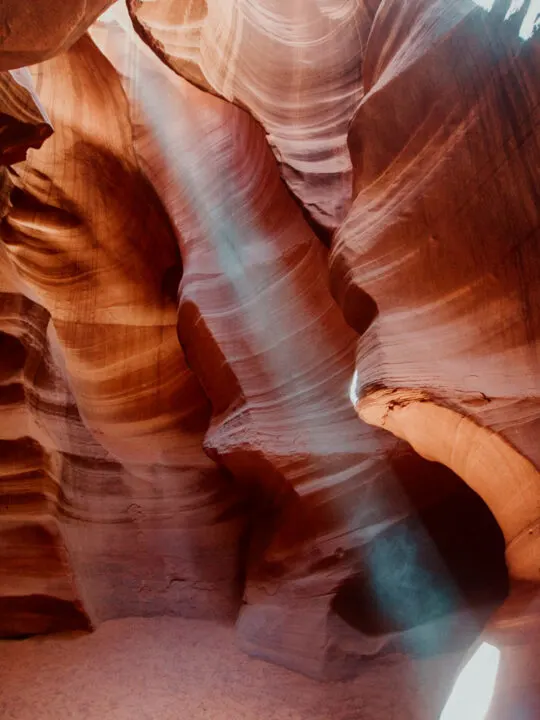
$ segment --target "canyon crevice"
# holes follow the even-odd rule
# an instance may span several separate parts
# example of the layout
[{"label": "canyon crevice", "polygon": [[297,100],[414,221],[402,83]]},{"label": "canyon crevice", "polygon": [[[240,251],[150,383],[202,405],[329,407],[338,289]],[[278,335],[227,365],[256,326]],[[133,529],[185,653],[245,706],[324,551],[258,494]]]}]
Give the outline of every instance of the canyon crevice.
[{"label": "canyon crevice", "polygon": [[540,578],[540,35],[522,37],[531,3],[496,2],[490,12],[467,0],[252,0],[139,0],[66,3],[48,0],[30,6],[7,0],[0,17],[0,637],[16,637],[72,629],[90,630],[111,619],[163,615],[236,622],[236,638],[246,652],[318,679],[343,679],[355,674],[367,657],[393,652],[423,655],[466,647],[483,632],[517,618],[523,589],[535,596]]}]

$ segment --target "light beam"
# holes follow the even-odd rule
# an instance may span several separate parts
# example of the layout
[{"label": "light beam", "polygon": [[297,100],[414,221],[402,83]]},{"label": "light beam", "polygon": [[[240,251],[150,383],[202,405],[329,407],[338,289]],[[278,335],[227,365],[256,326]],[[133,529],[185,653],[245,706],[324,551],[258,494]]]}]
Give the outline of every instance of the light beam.
[{"label": "light beam", "polygon": [[500,658],[500,651],[495,647],[487,643],[483,643],[464,667],[457,679],[451,694],[441,715],[439,720],[484,720],[488,712],[494,692],[496,679]]}]

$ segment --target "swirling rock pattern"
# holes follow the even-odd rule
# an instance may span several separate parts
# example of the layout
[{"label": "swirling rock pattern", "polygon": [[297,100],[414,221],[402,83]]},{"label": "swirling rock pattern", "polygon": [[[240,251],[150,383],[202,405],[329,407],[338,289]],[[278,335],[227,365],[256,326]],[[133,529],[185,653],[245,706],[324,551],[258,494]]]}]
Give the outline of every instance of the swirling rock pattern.
[{"label": "swirling rock pattern", "polygon": [[[353,654],[370,653],[382,643],[355,636],[343,650],[344,633],[329,608],[339,584],[363,567],[361,550],[374,536],[412,515],[410,504],[400,490],[399,478],[437,475],[441,484],[432,495],[426,493],[417,504],[433,505],[456,490],[451,478],[411,456],[396,462],[406,449],[357,422],[352,412],[347,391],[354,358],[354,338],[331,299],[326,283],[326,251],[318,242],[284,188],[260,128],[245,113],[182,82],[130,39],[129,33],[118,27],[93,29],[92,34],[121,75],[137,128],[137,146],[141,163],[165,205],[177,230],[184,266],[180,292],[178,332],[190,365],[197,373],[214,408],[213,420],[205,441],[206,452],[230,470],[252,497],[257,513],[247,573],[247,585],[238,627],[242,645],[252,652],[320,677],[346,673]],[[177,122],[172,132],[162,118],[174,116]],[[438,568],[434,585],[447,586]]]},{"label": "swirling rock pattern", "polygon": [[[59,366],[71,392],[51,380],[47,407],[38,406],[51,444],[61,455],[56,479],[62,488],[61,506],[63,537],[72,562],[74,575],[93,623],[117,615],[182,612],[188,615],[227,615],[237,603],[237,544],[243,521],[234,492],[223,493],[229,483],[202,450],[202,438],[208,422],[209,406],[195,376],[188,369],[176,337],[176,307],[166,282],[182,271],[170,225],[149,183],[140,172],[133,151],[126,103],[114,71],[87,37],[72,50],[32,70],[55,129],[51,142],[14,170],[11,209],[2,230],[5,251],[29,295],[50,315],[49,335],[52,368]],[[147,262],[139,251],[151,235],[154,263]],[[80,97],[73,84],[86,88]],[[106,103],[101,88],[108,88]]]},{"label": "swirling rock pattern", "polygon": [[[539,41],[520,44],[514,23],[501,23],[480,9],[472,10],[464,3],[415,2],[403,6],[388,1],[382,4],[372,29],[364,68],[365,95],[350,128],[350,147],[355,169],[356,199],[334,242],[331,263],[333,286],[350,324],[357,325],[357,291],[367,292],[377,303],[378,319],[359,342],[357,369],[364,385],[426,388],[504,435],[538,466],[540,460],[538,443],[540,380],[538,359],[540,271],[539,240],[539,93],[535,80],[540,61]],[[404,101],[414,93],[418,99],[414,106]],[[389,118],[381,132],[380,117]],[[385,41],[392,28],[392,44]]]},{"label": "swirling rock pattern", "polygon": [[[402,7],[398,3],[384,2],[373,25],[364,66],[365,95],[351,125],[349,141],[355,169],[356,200],[335,239],[331,261],[332,284],[346,316],[354,327],[358,292],[368,293],[378,305],[378,318],[359,341],[357,371],[362,381],[359,393],[382,387],[417,390],[500,434],[533,465],[539,466],[540,393],[539,352],[540,319],[539,196],[539,94],[535,80],[540,62],[540,47],[537,37],[523,44],[517,33],[529,3],[503,23],[505,3],[497,3],[492,14],[457,3],[418,2]],[[530,496],[493,478],[491,485],[497,489],[501,525],[521,532],[506,534],[511,555],[526,537],[525,556],[515,564],[516,574],[540,581],[538,549],[540,497],[537,478],[528,482]],[[423,114],[403,103],[414,92]],[[381,133],[380,116],[392,118]],[[470,463],[476,448],[468,448]],[[484,498],[493,491],[487,485]],[[391,27],[392,43],[386,41]]]},{"label": "swirling rock pattern", "polygon": [[351,201],[351,167],[347,144],[348,124],[362,96],[362,58],[378,0],[328,0],[288,1],[263,0],[247,3],[236,0],[167,0],[163,2],[128,2],[135,24],[141,35],[172,68],[196,84],[248,108],[264,127],[269,142],[278,157],[283,178],[314,219],[325,228],[334,229],[342,219]]},{"label": "swirling rock pattern", "polygon": [[43,388],[42,402],[46,402],[47,391],[51,389],[44,371],[47,366],[46,331],[50,318],[45,310],[17,292],[17,278],[8,276],[10,269],[8,258],[2,256],[3,273],[0,279],[0,566],[0,633],[7,637],[72,628],[89,628],[89,622],[75,587],[56,512],[61,492],[59,452],[50,442],[39,421],[39,386]]},{"label": "swirling rock pattern", "polygon": [[[384,648],[431,651],[435,635],[447,641],[476,633],[486,612],[507,593],[502,534],[482,502],[451,470],[418,457],[406,443],[357,419],[348,391],[355,368],[354,400],[382,387],[415,389],[498,433],[537,467],[538,459],[538,180],[538,43],[517,40],[518,15],[505,22],[499,2],[491,15],[463,0],[366,1],[238,2],[165,0],[116,6],[73,44],[94,18],[91,13],[69,18],[69,30],[37,48],[23,84],[4,74],[7,135],[4,175],[0,255],[3,420],[0,492],[10,499],[0,532],[9,550],[0,596],[10,602],[4,633],[54,628],[53,610],[35,614],[42,597],[66,604],[78,627],[125,615],[238,616],[237,635],[247,651],[317,677],[343,677],[356,669],[359,659]],[[309,218],[336,233],[329,253],[310,226]],[[470,604],[483,606],[482,617],[468,613]]]}]

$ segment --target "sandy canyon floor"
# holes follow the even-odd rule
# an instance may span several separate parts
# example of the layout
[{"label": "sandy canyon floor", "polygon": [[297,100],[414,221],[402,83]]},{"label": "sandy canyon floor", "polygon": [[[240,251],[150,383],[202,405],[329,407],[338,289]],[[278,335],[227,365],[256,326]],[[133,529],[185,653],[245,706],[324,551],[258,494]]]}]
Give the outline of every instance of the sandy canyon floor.
[{"label": "sandy canyon floor", "polygon": [[0,642],[0,717],[4,720],[376,720],[431,720],[437,718],[454,673],[456,658],[442,657],[412,661],[396,655],[369,662],[354,681],[335,683],[319,683],[284,669],[246,656],[235,645],[234,628],[198,621],[162,617],[153,619],[126,619],[106,622],[93,634],[67,634]]}]

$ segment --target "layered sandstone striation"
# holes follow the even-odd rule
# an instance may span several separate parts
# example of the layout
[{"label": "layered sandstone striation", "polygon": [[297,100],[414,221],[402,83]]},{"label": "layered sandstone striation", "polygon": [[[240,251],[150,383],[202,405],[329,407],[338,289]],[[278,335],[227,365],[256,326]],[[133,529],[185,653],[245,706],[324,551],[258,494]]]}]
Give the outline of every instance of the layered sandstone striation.
[{"label": "layered sandstone striation", "polygon": [[[351,124],[349,139],[355,172],[356,199],[346,220],[336,235],[331,260],[332,283],[346,316],[354,327],[358,293],[368,293],[378,305],[377,319],[359,341],[357,370],[364,389],[386,387],[398,392],[388,400],[399,405],[401,390],[452,409],[465,420],[449,452],[463,456],[461,474],[478,475],[473,464],[483,465],[484,480],[472,486],[487,500],[506,534],[507,543],[537,543],[539,530],[538,457],[540,376],[539,363],[540,294],[538,132],[540,95],[535,81],[540,63],[540,47],[535,39],[523,44],[517,33],[526,7],[503,23],[498,13],[489,14],[460,3],[413,3],[398,13],[386,2],[374,23],[364,67],[365,96]],[[428,403],[416,410],[433,428],[431,458],[441,460],[434,445],[446,442],[450,427],[430,416]],[[540,580],[540,556],[524,547],[528,569],[515,557],[515,575]],[[497,433],[524,458],[505,461],[497,439],[476,432],[475,424]],[[414,91],[423,115],[404,103]],[[380,132],[380,116],[393,117],[387,132]],[[392,43],[385,42],[390,28],[394,34]]]},{"label": "layered sandstone striation", "polygon": [[[0,575],[1,634],[26,634],[132,615],[179,614],[188,617],[238,617],[237,636],[247,651],[317,677],[342,677],[354,671],[360,658],[390,647],[420,653],[469,640],[507,590],[504,545],[511,575],[538,581],[539,462],[539,257],[538,40],[517,37],[526,7],[506,19],[502,2],[490,14],[464,0],[267,2],[118,2],[83,34],[107,2],[66,17],[40,44],[20,32],[0,49],[6,71],[0,77],[3,173],[0,260],[0,496],[5,498],[0,528],[5,557]],[[331,250],[320,241],[333,232]]]},{"label": "layered sandstone striation", "polygon": [[[37,393],[33,414],[44,436],[38,439],[44,451],[55,455],[53,479],[60,490],[54,515],[69,556],[75,587],[93,624],[113,616],[183,612],[184,615],[225,616],[234,611],[238,601],[237,570],[238,539],[243,527],[242,511],[228,480],[202,450],[210,409],[196,377],[188,368],[176,337],[175,277],[181,274],[181,264],[172,229],[154,190],[136,164],[127,105],[115,72],[88,38],[80,39],[73,50],[31,70],[55,131],[43,152],[30,154],[11,171],[11,207],[2,227],[3,251],[19,284],[22,308],[13,293],[5,293],[7,306],[16,304],[12,322],[27,322],[29,303],[40,312],[39,345],[29,378],[25,377],[20,391],[21,425],[13,409],[2,415],[11,437],[18,442],[29,434],[21,417],[33,403],[23,393]],[[15,490],[7,491],[10,511]],[[22,370],[30,374],[28,359]]]},{"label": "layered sandstone striation", "polygon": [[306,2],[278,2],[267,0],[245,3],[238,0],[165,0],[160,2],[131,0],[128,4],[136,30],[163,61],[194,84],[248,109],[263,126],[268,140],[279,162],[282,177],[312,218],[324,228],[335,230],[351,204],[352,170],[347,144],[348,125],[362,97],[362,65],[370,28],[379,0],[310,0]]}]

